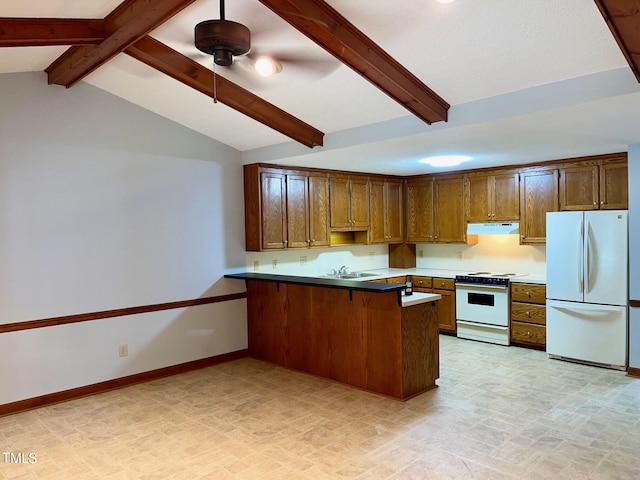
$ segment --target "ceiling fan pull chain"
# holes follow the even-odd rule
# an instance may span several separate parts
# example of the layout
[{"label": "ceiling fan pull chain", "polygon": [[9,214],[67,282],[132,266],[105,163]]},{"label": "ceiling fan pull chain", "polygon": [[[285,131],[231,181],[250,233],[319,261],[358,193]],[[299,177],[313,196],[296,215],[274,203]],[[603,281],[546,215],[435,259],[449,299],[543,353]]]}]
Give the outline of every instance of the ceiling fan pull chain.
[{"label": "ceiling fan pull chain", "polygon": [[217,95],[217,88],[216,69],[216,65],[214,60],[213,65],[213,100],[214,104],[218,104]]}]

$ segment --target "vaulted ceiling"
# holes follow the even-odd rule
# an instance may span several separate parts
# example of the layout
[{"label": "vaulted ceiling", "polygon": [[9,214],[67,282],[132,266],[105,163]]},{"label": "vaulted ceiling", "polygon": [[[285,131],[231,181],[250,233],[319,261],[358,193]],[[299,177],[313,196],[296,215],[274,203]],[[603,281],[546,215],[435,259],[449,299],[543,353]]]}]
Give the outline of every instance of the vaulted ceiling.
[{"label": "vaulted ceiling", "polygon": [[416,161],[417,157],[446,152],[470,154],[477,158],[476,166],[516,163],[624,150],[629,143],[639,143],[640,108],[639,66],[640,58],[640,0],[533,0],[524,2],[459,0],[449,5],[430,0],[391,2],[380,0],[295,0],[227,0],[226,18],[247,25],[253,34],[250,55],[269,54],[282,61],[283,71],[270,78],[259,78],[249,67],[248,58],[238,57],[231,67],[212,67],[212,59],[193,47],[193,28],[198,22],[219,17],[219,0],[105,0],[80,2],[21,0],[6,0],[0,3],[0,64],[0,73],[44,70],[43,88],[71,88],[82,80],[243,151],[245,161],[263,161],[404,174],[426,171]]}]

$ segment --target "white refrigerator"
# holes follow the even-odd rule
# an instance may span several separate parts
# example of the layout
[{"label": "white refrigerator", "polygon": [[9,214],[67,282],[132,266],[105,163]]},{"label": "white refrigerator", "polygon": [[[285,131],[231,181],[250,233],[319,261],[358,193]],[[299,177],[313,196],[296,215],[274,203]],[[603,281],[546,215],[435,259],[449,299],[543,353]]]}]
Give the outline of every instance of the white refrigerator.
[{"label": "white refrigerator", "polygon": [[553,212],[547,213],[546,224],[547,241],[546,254],[547,300],[546,312],[547,328],[547,352],[550,357],[595,364],[611,368],[626,369],[628,357],[628,213],[625,209],[604,211],[591,211]]}]

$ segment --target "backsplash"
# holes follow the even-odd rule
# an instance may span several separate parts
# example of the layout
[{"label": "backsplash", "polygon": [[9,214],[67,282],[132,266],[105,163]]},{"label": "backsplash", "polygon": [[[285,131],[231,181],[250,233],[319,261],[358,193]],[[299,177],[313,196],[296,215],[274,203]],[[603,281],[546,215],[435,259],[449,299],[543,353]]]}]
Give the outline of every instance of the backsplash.
[{"label": "backsplash", "polygon": [[388,245],[379,245],[356,245],[318,249],[305,249],[275,250],[271,252],[246,252],[246,268],[248,272],[257,271],[262,273],[316,276],[331,273],[333,269],[338,269],[343,265],[349,267],[351,271],[359,271],[384,268],[388,268]]},{"label": "backsplash", "polygon": [[[417,244],[416,249],[417,255],[416,264],[417,268],[425,268],[470,271],[490,271],[500,273],[515,273],[546,274],[546,246],[520,246],[518,234],[511,235],[479,235],[478,243],[474,245],[446,244]],[[351,246],[309,249],[276,250],[269,252],[246,252],[246,270],[264,273],[317,276],[330,273],[344,265],[352,271],[363,271],[388,267],[388,245],[351,245]]]},{"label": "backsplash", "polygon": [[474,271],[489,271],[499,273],[515,273],[546,274],[546,246],[519,245],[519,237],[516,233],[508,235],[479,235],[478,243],[474,245],[426,244],[417,244],[416,249],[417,258],[416,263],[417,268],[427,268]]}]

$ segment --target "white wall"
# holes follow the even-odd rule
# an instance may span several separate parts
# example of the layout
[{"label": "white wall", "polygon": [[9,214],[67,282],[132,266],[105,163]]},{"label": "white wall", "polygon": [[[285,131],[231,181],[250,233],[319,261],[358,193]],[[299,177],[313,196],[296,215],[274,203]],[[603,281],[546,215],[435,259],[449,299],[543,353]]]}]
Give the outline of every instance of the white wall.
[{"label": "white wall", "polygon": [[[244,267],[243,203],[241,153],[82,82],[70,89],[48,85],[44,73],[0,75],[0,324],[221,295],[245,290],[242,282],[222,279],[225,272]],[[246,301],[235,301],[68,325],[0,334],[0,404],[45,394],[246,348]],[[118,358],[118,344],[129,344],[129,357]]]},{"label": "white wall", "polygon": [[513,273],[546,274],[546,246],[535,246],[519,245],[519,237],[516,233],[508,235],[479,235],[477,245],[423,244],[418,244],[416,248],[417,256],[416,267],[421,268],[431,268],[476,271],[489,271],[499,273]]},{"label": "white wall", "polygon": [[[640,144],[630,145],[628,152],[629,220],[629,264],[630,268],[629,275],[630,283],[629,288],[629,298],[640,302],[640,191],[638,187],[640,183]],[[640,308],[631,308],[629,331],[629,367],[640,368]]]}]

